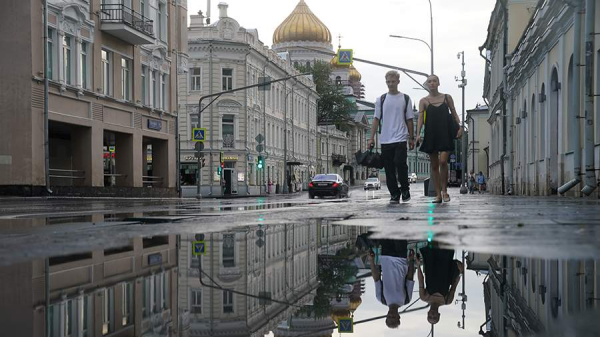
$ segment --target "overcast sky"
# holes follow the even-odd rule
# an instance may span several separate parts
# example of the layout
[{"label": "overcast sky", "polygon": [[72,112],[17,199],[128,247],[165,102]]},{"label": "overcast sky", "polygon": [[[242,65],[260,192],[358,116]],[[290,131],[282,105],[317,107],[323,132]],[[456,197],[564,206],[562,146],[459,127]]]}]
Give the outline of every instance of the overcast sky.
[{"label": "overcast sky", "polygon": [[[430,37],[429,4],[427,0],[378,0],[374,1],[354,0],[305,0],[312,11],[329,29],[334,38],[332,44],[337,50],[338,41],[337,36],[342,34],[342,47],[354,50],[355,57],[428,73],[430,69],[430,52],[426,45],[418,41],[390,38],[389,34],[402,35],[422,39],[429,43]],[[466,109],[474,108],[477,103],[483,103],[482,94],[484,71],[484,61],[479,54],[478,48],[485,41],[489,19],[496,0],[431,0],[433,8],[434,30],[435,71],[441,81],[440,91],[453,95],[457,110],[461,114],[461,92],[454,76],[460,76],[461,66],[456,54],[464,50],[468,84],[466,88]],[[238,21],[242,27],[258,29],[260,41],[271,47],[273,31],[293,10],[300,0],[228,0],[228,16]],[[366,99],[372,101],[386,91],[384,75],[388,69],[355,62],[355,67],[362,73],[362,82],[366,88]],[[413,89],[418,86],[405,75],[401,75],[400,90],[409,94],[416,103],[427,92]],[[201,10],[206,14],[207,0],[188,0],[188,14],[194,14]],[[218,0],[212,0],[212,22],[218,20]],[[417,76],[417,80],[424,82],[426,78]]]}]

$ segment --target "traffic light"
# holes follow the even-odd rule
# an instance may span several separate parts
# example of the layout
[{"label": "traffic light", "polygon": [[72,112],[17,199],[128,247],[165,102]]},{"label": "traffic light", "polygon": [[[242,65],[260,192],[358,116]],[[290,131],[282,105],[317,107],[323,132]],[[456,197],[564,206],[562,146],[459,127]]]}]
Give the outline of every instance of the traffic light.
[{"label": "traffic light", "polygon": [[259,155],[258,157],[258,161],[257,168],[259,169],[263,169],[264,164],[264,160],[262,156]]},{"label": "traffic light", "polygon": [[201,158],[201,167],[205,167],[206,163],[205,162],[205,158],[203,158],[205,157]]},{"label": "traffic light", "polygon": [[218,175],[221,175],[223,170],[225,166],[224,159],[224,152],[220,152],[220,157],[218,169]]}]

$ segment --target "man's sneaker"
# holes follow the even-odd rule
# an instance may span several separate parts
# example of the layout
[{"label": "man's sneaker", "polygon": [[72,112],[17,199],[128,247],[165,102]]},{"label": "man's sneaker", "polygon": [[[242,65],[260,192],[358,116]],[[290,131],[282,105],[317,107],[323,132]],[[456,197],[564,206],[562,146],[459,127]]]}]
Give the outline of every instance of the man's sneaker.
[{"label": "man's sneaker", "polygon": [[410,201],[411,197],[410,198],[410,193],[407,189],[407,191],[403,191],[402,194],[402,200],[403,202],[407,202]]},{"label": "man's sneaker", "polygon": [[399,204],[400,197],[399,195],[397,196],[392,196],[390,200],[390,204]]}]

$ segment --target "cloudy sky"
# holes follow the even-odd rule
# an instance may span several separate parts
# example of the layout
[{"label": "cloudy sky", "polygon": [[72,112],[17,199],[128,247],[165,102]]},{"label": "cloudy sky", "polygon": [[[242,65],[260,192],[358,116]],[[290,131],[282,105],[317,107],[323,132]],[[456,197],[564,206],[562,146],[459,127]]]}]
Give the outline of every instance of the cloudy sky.
[{"label": "cloudy sky", "polygon": [[[337,49],[338,42],[337,35],[342,35],[342,47],[354,50],[355,57],[429,73],[430,65],[430,50],[421,42],[388,37],[392,34],[402,35],[430,41],[429,4],[427,0],[378,0],[374,1],[354,0],[305,0],[312,11],[329,29],[334,37],[333,46]],[[482,94],[484,71],[484,61],[479,54],[478,48],[485,41],[489,19],[496,0],[431,0],[433,8],[434,30],[435,71],[441,79],[440,91],[451,94],[454,98],[459,116],[461,111],[461,92],[454,76],[460,76],[461,66],[456,54],[464,50],[468,85],[466,91],[466,109],[471,109],[478,103],[483,103]],[[258,29],[260,39],[266,45],[271,46],[273,31],[293,11],[299,0],[228,0],[228,16],[237,20],[242,27]],[[362,82],[366,88],[366,99],[372,101],[387,90],[383,76],[388,69],[355,62],[355,66],[362,73]],[[425,91],[413,89],[418,85],[402,74],[400,90],[408,94],[416,101],[425,95]],[[206,14],[207,0],[188,0],[188,12],[196,14],[200,9]],[[212,0],[212,22],[218,19],[218,0]],[[424,83],[425,77],[415,77]]]}]

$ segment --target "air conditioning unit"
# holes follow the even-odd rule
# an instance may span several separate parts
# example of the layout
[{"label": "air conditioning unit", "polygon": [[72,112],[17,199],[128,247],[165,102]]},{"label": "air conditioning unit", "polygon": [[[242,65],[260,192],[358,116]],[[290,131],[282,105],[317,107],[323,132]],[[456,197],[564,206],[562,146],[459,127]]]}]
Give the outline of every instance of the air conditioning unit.
[{"label": "air conditioning unit", "polygon": [[528,114],[527,115],[527,111],[523,110],[522,112],[521,110],[521,118],[523,119],[527,118]]},{"label": "air conditioning unit", "polygon": [[516,123],[517,125],[521,123],[521,117],[517,117],[516,119]]}]

